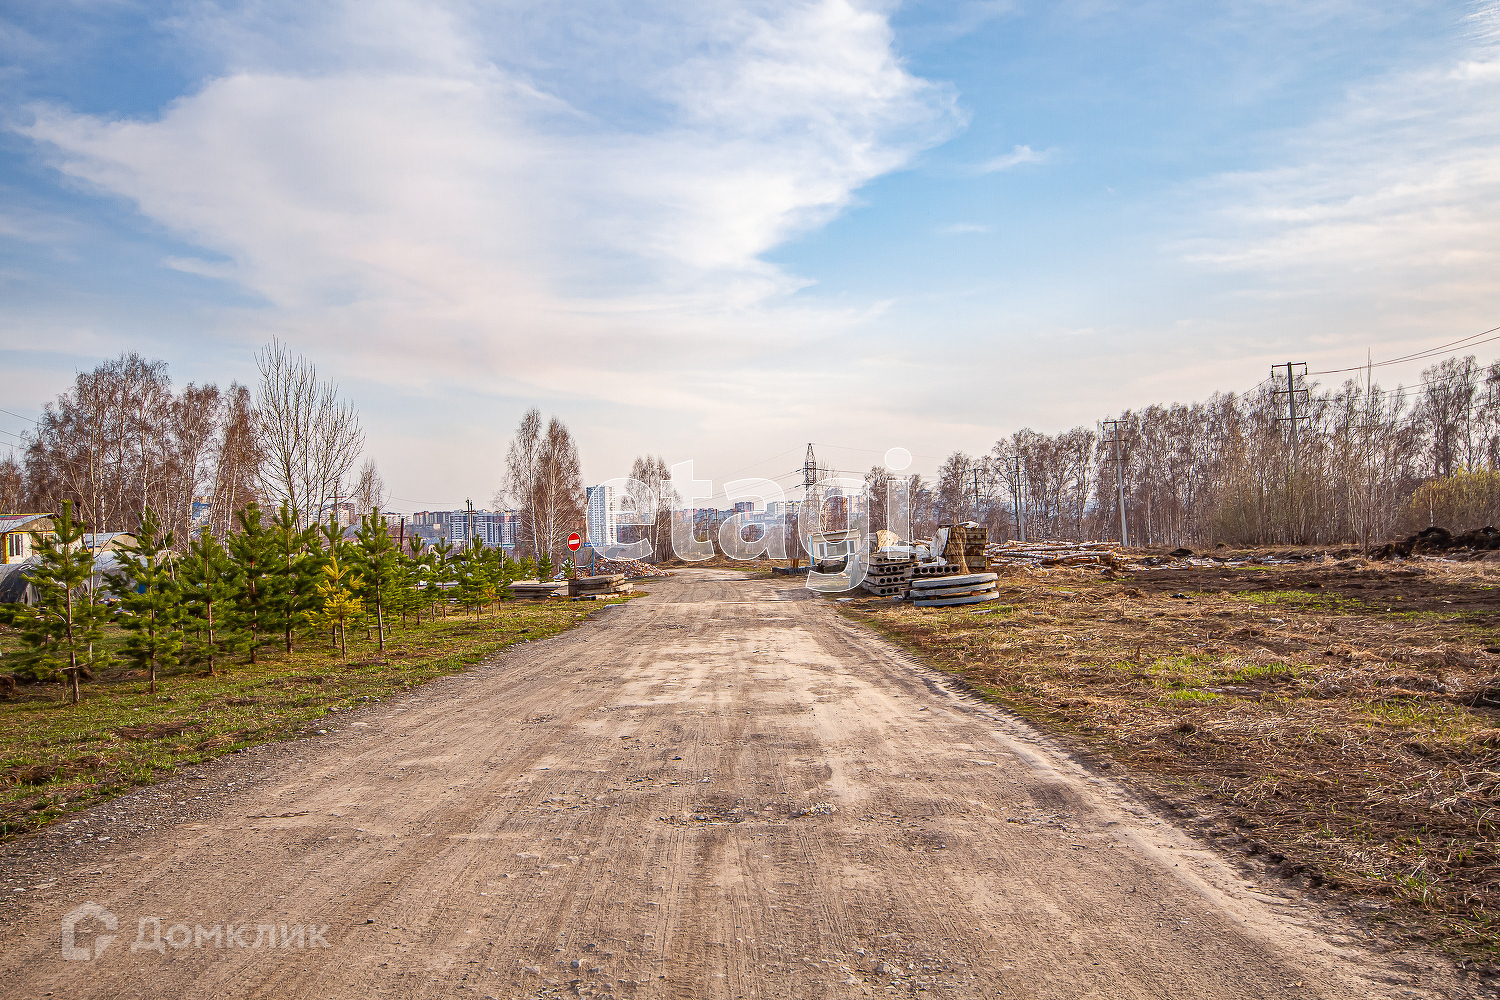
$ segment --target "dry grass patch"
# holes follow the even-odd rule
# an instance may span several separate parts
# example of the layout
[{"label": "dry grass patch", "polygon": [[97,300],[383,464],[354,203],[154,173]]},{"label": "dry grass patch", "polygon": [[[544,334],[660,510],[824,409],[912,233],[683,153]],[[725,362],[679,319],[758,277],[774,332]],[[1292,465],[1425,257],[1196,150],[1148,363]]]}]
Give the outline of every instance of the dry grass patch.
[{"label": "dry grass patch", "polygon": [[[1013,573],[1001,579],[1001,604],[985,608],[921,609],[872,598],[841,606],[992,698],[1073,742],[1103,767],[1123,767],[1126,777],[1171,801],[1226,849],[1263,856],[1281,875],[1356,893],[1401,932],[1492,960],[1500,955],[1500,691],[1500,590],[1488,601],[1495,577],[1486,567],[1467,565],[1384,575],[1378,600],[1329,592],[1305,569],[1306,586],[1287,588],[1269,580],[1238,592],[1195,592],[1195,572],[1177,572],[1178,590],[1151,589],[1071,571]],[[1447,587],[1464,611],[1402,611],[1402,580],[1422,588],[1424,607],[1442,607]]]}]

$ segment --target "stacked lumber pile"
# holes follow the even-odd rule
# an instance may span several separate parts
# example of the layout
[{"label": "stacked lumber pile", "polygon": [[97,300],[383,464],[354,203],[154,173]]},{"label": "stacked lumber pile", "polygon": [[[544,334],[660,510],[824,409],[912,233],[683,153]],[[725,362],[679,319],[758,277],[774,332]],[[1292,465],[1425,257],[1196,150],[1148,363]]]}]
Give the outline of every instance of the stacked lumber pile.
[{"label": "stacked lumber pile", "polygon": [[567,593],[570,598],[584,598],[597,599],[630,592],[633,588],[633,584],[626,581],[624,573],[615,573],[607,575],[576,577],[567,581],[568,587]]},{"label": "stacked lumber pile", "polygon": [[909,587],[909,583],[917,566],[915,557],[908,552],[872,552],[862,587],[875,596],[892,596],[904,594]]},{"label": "stacked lumber pile", "polygon": [[558,595],[563,585],[557,582],[544,582],[536,580],[521,580],[511,584],[508,589],[509,593],[514,597],[526,599],[542,599]]},{"label": "stacked lumber pile", "polygon": [[940,555],[946,563],[958,565],[963,573],[983,572],[987,567],[987,528],[971,522],[946,527],[946,540]]},{"label": "stacked lumber pile", "polygon": [[911,598],[914,607],[936,607],[979,603],[998,599],[997,573],[978,573],[916,579],[911,581]]},{"label": "stacked lumber pile", "polygon": [[1126,566],[1118,542],[1076,542],[1044,541],[1023,543],[1011,541],[1001,544],[987,546],[987,556],[995,564],[1016,567],[1041,568],[1076,566],[1095,566],[1119,571]]}]

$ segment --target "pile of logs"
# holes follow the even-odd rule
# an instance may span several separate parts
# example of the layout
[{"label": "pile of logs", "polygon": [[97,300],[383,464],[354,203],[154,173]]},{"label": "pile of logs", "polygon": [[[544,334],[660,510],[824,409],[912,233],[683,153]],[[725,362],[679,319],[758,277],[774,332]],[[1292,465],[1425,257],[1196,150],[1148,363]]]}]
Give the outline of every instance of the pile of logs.
[{"label": "pile of logs", "polygon": [[1117,542],[1077,542],[1045,541],[1024,543],[1011,541],[987,546],[987,557],[994,564],[1040,568],[1075,566],[1094,566],[1116,570],[1124,569],[1125,561]]},{"label": "pile of logs", "polygon": [[570,598],[600,599],[614,595],[627,593],[633,590],[633,584],[626,581],[625,573],[615,573],[614,574],[576,577],[567,581],[568,588],[567,593]]}]

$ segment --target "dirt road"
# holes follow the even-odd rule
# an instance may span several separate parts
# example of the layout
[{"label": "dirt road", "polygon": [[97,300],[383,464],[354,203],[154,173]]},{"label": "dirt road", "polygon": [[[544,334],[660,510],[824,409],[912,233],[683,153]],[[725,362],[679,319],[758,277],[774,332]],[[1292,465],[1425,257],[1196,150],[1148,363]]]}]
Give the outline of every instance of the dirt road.
[{"label": "dirt road", "polygon": [[[1011,719],[963,695],[805,592],[727,572],[686,571],[566,635],[516,648],[485,666],[343,719],[324,736],[231,757],[159,788],[142,791],[7,851],[0,997],[120,997],[854,997],[923,991],[930,997],[1250,997],[1455,996],[1468,988],[1437,962],[1399,964],[1362,948],[1360,930],[1239,872]],[[80,919],[66,960],[63,916],[89,900],[109,913]],[[115,940],[95,936],[113,918]]]}]

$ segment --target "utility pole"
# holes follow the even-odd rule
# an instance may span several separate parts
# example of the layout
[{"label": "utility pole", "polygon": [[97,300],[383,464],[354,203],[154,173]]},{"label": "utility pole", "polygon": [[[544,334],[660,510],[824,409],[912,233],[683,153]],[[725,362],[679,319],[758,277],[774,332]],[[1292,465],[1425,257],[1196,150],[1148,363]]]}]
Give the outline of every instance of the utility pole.
[{"label": "utility pole", "polygon": [[[1372,395],[1372,352],[1367,347],[1367,379],[1364,412],[1366,464],[1366,494],[1364,511],[1363,538],[1362,550],[1367,556],[1369,552],[1371,513],[1373,506],[1374,472],[1375,468],[1372,411],[1374,403]],[[1493,398],[1493,384],[1490,391]]]},{"label": "utility pole", "polygon": [[[814,513],[818,519],[814,529],[821,532],[821,503],[813,504],[813,497],[817,480],[817,465],[812,443],[809,441],[804,461],[803,474],[804,499],[800,517],[806,517]],[[813,554],[810,550],[807,554],[810,568],[816,569]],[[795,520],[792,527],[800,539],[800,531]],[[795,545],[792,551],[796,551]]]},{"label": "utility pole", "polygon": [[1292,452],[1294,481],[1300,474],[1300,466],[1298,421],[1308,419],[1307,415],[1298,415],[1297,404],[1299,397],[1305,402],[1308,398],[1308,390],[1295,388],[1294,369],[1300,367],[1301,371],[1295,374],[1305,377],[1307,373],[1307,363],[1289,363],[1273,366],[1272,372],[1273,378],[1277,377],[1277,369],[1284,369],[1287,389],[1274,391],[1276,396],[1287,396],[1288,408],[1288,416],[1284,418],[1277,417],[1278,422],[1287,421],[1290,426],[1290,435]]},{"label": "utility pole", "polygon": [[1117,488],[1120,519],[1120,538],[1122,547],[1129,547],[1127,523],[1125,494],[1123,480],[1123,457],[1119,421],[1115,420],[1103,421],[1103,425],[1110,429],[1110,439],[1107,443],[1113,446],[1114,456],[1117,474]]},{"label": "utility pole", "polygon": [[1018,530],[1021,542],[1025,543],[1027,539],[1025,515],[1024,482],[1022,476],[1021,458],[1017,456],[1014,460],[1014,472],[1016,487],[1014,496]]},{"label": "utility pole", "polygon": [[[1285,369],[1286,389],[1273,391],[1275,396],[1287,396],[1288,413],[1286,417],[1275,417],[1277,424],[1286,422],[1289,426],[1292,458],[1289,487],[1291,541],[1296,542],[1298,533],[1295,528],[1300,521],[1300,506],[1298,498],[1298,484],[1300,480],[1299,421],[1310,419],[1306,415],[1297,413],[1299,399],[1305,403],[1309,397],[1309,390],[1296,388],[1295,375],[1305,377],[1307,373],[1307,363],[1288,363],[1272,366],[1272,379],[1278,378],[1278,369]],[[1293,371],[1300,367],[1300,372]]]}]

